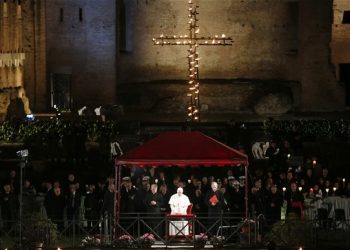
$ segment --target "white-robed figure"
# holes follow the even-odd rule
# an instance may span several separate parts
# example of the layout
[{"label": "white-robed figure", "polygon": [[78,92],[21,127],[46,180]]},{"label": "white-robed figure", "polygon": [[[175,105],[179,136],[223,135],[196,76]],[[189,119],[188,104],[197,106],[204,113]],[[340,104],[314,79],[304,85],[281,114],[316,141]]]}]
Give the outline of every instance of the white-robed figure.
[{"label": "white-robed figure", "polygon": [[[191,204],[188,197],[187,196],[183,194],[183,188],[179,187],[176,194],[172,195],[169,201],[169,203],[171,210],[171,214],[180,215],[186,215],[188,206]],[[188,221],[181,220],[179,221],[171,221],[171,222],[169,226],[169,235],[177,235],[175,236],[183,235],[187,235],[189,234]]]}]

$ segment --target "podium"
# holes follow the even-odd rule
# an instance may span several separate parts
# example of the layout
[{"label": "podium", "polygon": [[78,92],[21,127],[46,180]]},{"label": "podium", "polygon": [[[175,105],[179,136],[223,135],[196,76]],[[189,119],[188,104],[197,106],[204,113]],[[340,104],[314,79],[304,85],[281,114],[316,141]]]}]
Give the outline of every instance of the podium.
[{"label": "podium", "polygon": [[191,204],[190,204],[187,209],[187,214],[167,214],[166,217],[166,236],[168,241],[170,241],[176,239],[183,239],[185,238],[192,239],[194,235],[194,231],[195,221],[196,216],[192,213],[192,209],[193,205]]}]

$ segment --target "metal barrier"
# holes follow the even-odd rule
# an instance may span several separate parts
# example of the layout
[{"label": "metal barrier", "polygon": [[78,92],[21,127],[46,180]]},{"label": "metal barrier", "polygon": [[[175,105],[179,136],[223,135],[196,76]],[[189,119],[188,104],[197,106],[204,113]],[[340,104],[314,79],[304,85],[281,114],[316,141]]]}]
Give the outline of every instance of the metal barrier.
[{"label": "metal barrier", "polygon": [[[255,220],[249,219],[244,219],[230,215],[223,215],[215,217],[209,217],[199,214],[193,217],[191,223],[193,225],[191,237],[179,237],[184,228],[178,227],[177,229],[179,233],[175,236],[169,237],[168,229],[169,225],[174,225],[171,219],[167,218],[164,213],[160,215],[148,214],[121,214],[119,222],[115,225],[113,218],[106,216],[98,220],[74,219],[69,221],[66,219],[62,221],[53,221],[58,227],[58,242],[54,242],[49,238],[51,232],[43,232],[43,234],[49,236],[45,240],[45,247],[76,247],[81,246],[82,239],[88,236],[98,235],[103,245],[112,246],[115,242],[116,238],[123,235],[128,235],[137,244],[139,238],[146,233],[150,233],[154,235],[158,245],[169,246],[178,243],[179,238],[182,244],[195,245],[195,235],[207,235],[209,244],[210,237],[219,236],[223,237],[223,244],[228,245],[254,245],[256,242],[256,224]],[[1,237],[8,237],[19,240],[19,221],[5,221],[2,225],[12,225],[8,228],[2,227],[0,231]],[[23,223],[23,231],[27,228]]]},{"label": "metal barrier", "polygon": [[[53,221],[58,227],[58,242],[53,242],[50,237],[50,233],[44,226],[41,234],[45,235],[44,247],[49,248],[73,248],[80,247],[83,239],[88,236],[98,236],[102,245],[115,247],[116,239],[121,236],[125,235],[130,236],[136,247],[142,247],[139,242],[140,237],[146,233],[152,233],[155,237],[157,246],[165,247],[181,243],[182,245],[189,246],[196,244],[196,236],[203,235],[207,237],[206,244],[212,244],[211,239],[215,236],[219,236],[223,239],[222,244],[224,246],[250,247],[263,244],[267,244],[265,241],[268,234],[277,242],[283,245],[287,245],[291,246],[289,242],[284,240],[288,232],[281,232],[270,222],[262,215],[256,217],[247,219],[230,214],[225,214],[215,217],[209,217],[204,214],[198,214],[190,218],[187,217],[182,220],[182,226],[178,226],[171,217],[168,217],[164,214],[121,214],[119,221],[116,225],[112,217],[106,216],[97,220],[76,219],[59,221]],[[317,249],[322,245],[329,244],[329,248],[335,248],[334,244],[350,245],[350,221],[329,219],[325,220],[318,219],[314,220],[301,220],[311,227],[308,233],[310,237],[310,248]],[[2,221],[0,224],[0,235],[1,239],[10,238],[15,241],[19,241],[19,221]],[[174,226],[177,231],[175,235],[169,235],[169,226]],[[184,237],[184,227],[191,227],[189,237]],[[26,230],[26,226],[24,222],[21,229]],[[278,221],[282,224],[287,221]]]}]

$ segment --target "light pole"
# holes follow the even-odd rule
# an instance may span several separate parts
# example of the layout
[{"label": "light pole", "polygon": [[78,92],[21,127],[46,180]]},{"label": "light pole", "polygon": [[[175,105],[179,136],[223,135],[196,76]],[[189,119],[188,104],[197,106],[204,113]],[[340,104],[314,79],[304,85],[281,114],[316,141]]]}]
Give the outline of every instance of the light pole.
[{"label": "light pole", "polygon": [[20,157],[20,187],[19,206],[19,249],[22,249],[22,223],[23,205],[23,169],[25,168],[28,161],[29,152],[26,148],[25,150],[21,150],[16,152],[18,157]]}]

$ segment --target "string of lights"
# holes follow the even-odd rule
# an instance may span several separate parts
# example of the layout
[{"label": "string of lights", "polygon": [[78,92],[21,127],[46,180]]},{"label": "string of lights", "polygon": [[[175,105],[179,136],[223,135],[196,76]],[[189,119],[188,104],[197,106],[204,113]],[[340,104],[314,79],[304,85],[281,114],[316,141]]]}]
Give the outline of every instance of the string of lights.
[{"label": "string of lights", "polygon": [[187,110],[187,121],[200,121],[200,114],[199,81],[199,62],[200,58],[197,50],[199,46],[209,46],[213,45],[220,46],[232,46],[233,42],[232,38],[226,36],[225,34],[205,37],[199,37],[198,35],[200,30],[198,24],[198,13],[197,9],[200,7],[196,4],[196,0],[189,0],[188,15],[189,20],[188,23],[188,27],[189,35],[178,35],[168,36],[161,34],[158,38],[152,38],[154,45],[166,46],[171,45],[184,45],[189,46],[188,53],[188,91],[187,95],[189,98]]}]

